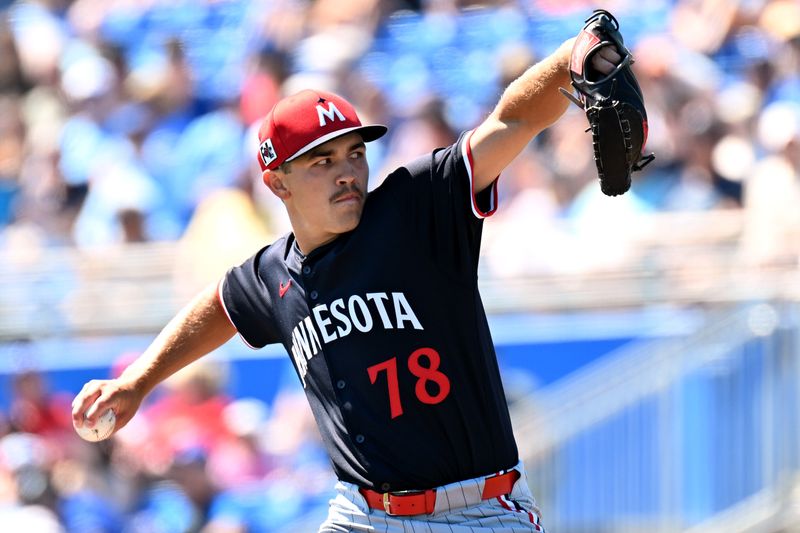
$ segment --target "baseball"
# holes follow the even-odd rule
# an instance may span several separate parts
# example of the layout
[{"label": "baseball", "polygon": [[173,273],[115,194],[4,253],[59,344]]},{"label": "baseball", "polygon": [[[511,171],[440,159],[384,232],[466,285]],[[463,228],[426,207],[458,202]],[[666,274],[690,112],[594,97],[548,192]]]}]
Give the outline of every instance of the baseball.
[{"label": "baseball", "polygon": [[114,411],[112,409],[108,409],[97,421],[94,427],[92,428],[85,426],[79,428],[74,426],[77,433],[84,440],[92,442],[97,442],[106,439],[111,436],[115,427],[116,419]]}]

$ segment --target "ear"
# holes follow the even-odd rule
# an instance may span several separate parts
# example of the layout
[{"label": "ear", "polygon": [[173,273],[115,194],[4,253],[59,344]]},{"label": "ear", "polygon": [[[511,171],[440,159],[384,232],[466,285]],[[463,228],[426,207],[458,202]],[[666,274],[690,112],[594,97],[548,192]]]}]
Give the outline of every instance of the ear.
[{"label": "ear", "polygon": [[279,198],[283,200],[288,199],[291,195],[286,185],[285,177],[283,173],[277,170],[265,170],[262,174],[262,179],[265,185]]}]

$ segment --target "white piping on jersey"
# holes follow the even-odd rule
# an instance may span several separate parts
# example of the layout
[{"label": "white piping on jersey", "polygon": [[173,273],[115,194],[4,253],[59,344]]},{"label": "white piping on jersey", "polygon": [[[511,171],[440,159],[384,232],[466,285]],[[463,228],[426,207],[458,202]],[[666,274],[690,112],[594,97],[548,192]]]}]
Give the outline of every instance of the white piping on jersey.
[{"label": "white piping on jersey", "polygon": [[460,147],[467,172],[469,178],[471,205],[473,213],[477,218],[482,219],[491,216],[497,210],[497,199],[498,195],[497,186],[497,177],[491,184],[492,193],[490,197],[490,202],[489,211],[485,212],[481,211],[477,204],[474,188],[473,167],[473,161],[469,141],[475,130],[471,130],[469,134],[464,136],[461,147]]},{"label": "white piping on jersey", "polygon": [[244,343],[245,345],[254,350],[258,350],[259,348],[251,345],[245,338],[238,330],[232,319],[230,314],[225,306],[224,299],[222,295],[223,285],[225,281],[224,276],[220,281],[218,285],[217,292],[217,297],[229,322],[237,329],[237,332],[240,338]]}]

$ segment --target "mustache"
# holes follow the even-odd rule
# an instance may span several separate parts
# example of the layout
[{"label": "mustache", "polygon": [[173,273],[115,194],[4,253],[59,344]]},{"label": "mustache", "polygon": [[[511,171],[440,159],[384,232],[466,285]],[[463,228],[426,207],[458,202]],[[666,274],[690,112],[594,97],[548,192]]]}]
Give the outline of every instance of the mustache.
[{"label": "mustache", "polygon": [[330,199],[331,202],[335,202],[345,196],[354,193],[358,195],[360,199],[363,199],[364,194],[357,186],[353,185],[353,186],[346,188],[348,189],[343,189],[334,194]]}]

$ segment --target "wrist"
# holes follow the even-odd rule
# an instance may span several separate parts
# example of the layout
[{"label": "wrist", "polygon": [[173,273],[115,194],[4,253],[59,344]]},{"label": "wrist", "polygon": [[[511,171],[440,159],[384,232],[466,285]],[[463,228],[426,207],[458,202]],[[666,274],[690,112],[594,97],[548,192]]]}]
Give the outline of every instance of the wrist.
[{"label": "wrist", "polygon": [[556,60],[560,68],[568,70],[569,68],[572,52],[576,38],[577,37],[572,37],[561,44],[554,54]]},{"label": "wrist", "polygon": [[128,391],[139,398],[143,398],[155,387],[156,383],[150,383],[153,381],[147,373],[138,371],[135,362],[122,372],[117,379],[120,388]]}]

